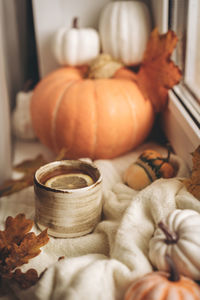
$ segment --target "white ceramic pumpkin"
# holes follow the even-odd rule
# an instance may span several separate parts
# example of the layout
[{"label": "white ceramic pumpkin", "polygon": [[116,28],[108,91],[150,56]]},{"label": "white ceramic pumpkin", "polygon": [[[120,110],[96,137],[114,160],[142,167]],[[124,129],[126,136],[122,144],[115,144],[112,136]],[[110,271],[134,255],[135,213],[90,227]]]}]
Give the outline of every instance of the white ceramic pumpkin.
[{"label": "white ceramic pumpkin", "polygon": [[179,273],[195,280],[200,280],[200,214],[197,212],[189,209],[181,210],[177,209],[172,212],[164,221],[159,223],[154,235],[150,241],[149,248],[149,257],[152,263],[158,270],[167,271],[168,267],[165,258],[166,254],[170,256],[173,260]]},{"label": "white ceramic pumpkin", "polygon": [[97,57],[100,51],[100,40],[98,32],[92,28],[78,28],[77,22],[77,18],[74,18],[72,28],[68,29],[63,27],[58,30],[53,38],[53,51],[56,61],[61,65],[77,66],[87,64],[92,60]]},{"label": "white ceramic pumpkin", "polygon": [[151,29],[151,20],[149,11],[147,7],[144,3],[137,1],[117,1],[113,2],[110,2],[104,7],[100,16],[99,25],[99,30],[102,46],[103,52],[109,54],[116,59],[121,60],[124,64],[129,65],[134,65],[139,64],[142,60],[143,56],[150,33]]}]

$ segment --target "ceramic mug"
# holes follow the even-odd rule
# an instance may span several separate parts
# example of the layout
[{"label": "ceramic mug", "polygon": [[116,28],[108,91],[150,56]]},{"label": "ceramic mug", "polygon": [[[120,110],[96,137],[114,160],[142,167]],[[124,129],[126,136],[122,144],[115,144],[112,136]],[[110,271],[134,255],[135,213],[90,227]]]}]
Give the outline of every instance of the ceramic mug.
[{"label": "ceramic mug", "polygon": [[94,164],[78,160],[64,160],[52,162],[41,167],[36,172],[34,178],[35,204],[35,219],[36,223],[41,230],[43,230],[48,227],[48,234],[57,237],[65,238],[66,237],[76,237],[84,235],[91,232],[100,220],[102,208],[102,178],[98,169]]}]

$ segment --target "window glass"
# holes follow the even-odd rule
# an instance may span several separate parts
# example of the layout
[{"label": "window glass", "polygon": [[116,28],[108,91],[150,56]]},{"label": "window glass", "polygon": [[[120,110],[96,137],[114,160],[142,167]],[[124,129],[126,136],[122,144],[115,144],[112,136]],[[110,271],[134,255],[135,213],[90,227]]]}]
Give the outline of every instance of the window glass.
[{"label": "window glass", "polygon": [[193,91],[199,101],[200,97],[200,53],[199,49],[200,45],[200,1],[194,0],[190,0],[188,4],[188,19],[187,24],[186,55],[185,81],[189,88]]},{"label": "window glass", "polygon": [[200,50],[197,49],[200,49],[200,3],[198,2],[199,6],[198,4],[198,20],[197,29],[198,27],[197,34],[197,43],[196,48],[197,50],[196,57],[195,61],[196,60],[195,77],[195,86],[196,84],[198,88],[198,92],[199,98],[200,100]]},{"label": "window glass", "polygon": [[178,43],[175,51],[173,57],[174,60],[181,70],[183,75],[182,81],[179,85],[174,87],[173,91],[174,90],[181,103],[187,111],[189,116],[190,116],[199,128],[200,112],[200,51],[198,50],[200,46],[200,0],[169,0],[170,7],[169,12],[169,28],[175,31],[178,37]]}]

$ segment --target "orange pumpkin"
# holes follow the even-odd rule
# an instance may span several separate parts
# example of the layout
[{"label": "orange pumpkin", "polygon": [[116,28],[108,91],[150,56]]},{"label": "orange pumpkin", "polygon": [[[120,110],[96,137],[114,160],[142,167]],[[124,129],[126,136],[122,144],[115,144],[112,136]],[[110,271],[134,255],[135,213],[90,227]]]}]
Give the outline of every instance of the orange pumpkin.
[{"label": "orange pumpkin", "polygon": [[148,274],[142,278],[135,281],[128,289],[125,295],[124,300],[165,300],[188,300],[186,299],[195,300],[200,299],[200,288],[195,282],[190,279],[186,277],[181,276],[179,280],[174,282],[168,279],[168,273],[162,272],[153,272]]},{"label": "orange pumpkin", "polygon": [[117,72],[117,78],[91,79],[85,78],[85,73],[83,69],[72,67],[63,67],[49,74],[39,82],[34,91],[31,103],[31,112],[34,131],[41,142],[50,148],[55,152],[59,152],[61,148],[66,148],[68,158],[90,157],[94,159],[99,158],[112,158],[120,155],[132,149],[142,143],[149,133],[152,127],[154,119],[154,112],[150,101],[144,98],[138,87],[133,81],[123,78],[123,72],[120,78],[120,71]]},{"label": "orange pumpkin", "polygon": [[159,271],[150,273],[132,283],[125,294],[124,300],[169,300],[196,300],[200,299],[200,289],[198,285],[192,280],[184,276],[180,276],[176,267],[173,261],[170,256],[166,255],[165,254],[165,258],[169,268],[169,273],[165,272],[161,272]]}]

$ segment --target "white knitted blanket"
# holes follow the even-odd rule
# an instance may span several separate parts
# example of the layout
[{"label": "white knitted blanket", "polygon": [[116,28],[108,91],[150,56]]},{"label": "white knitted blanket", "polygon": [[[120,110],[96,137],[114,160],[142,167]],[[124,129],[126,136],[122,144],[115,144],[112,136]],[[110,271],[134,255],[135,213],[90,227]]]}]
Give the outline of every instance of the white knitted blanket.
[{"label": "white knitted blanket", "polygon": [[[36,285],[26,290],[21,290],[16,286],[12,286],[8,295],[0,299],[63,300],[114,300],[123,299],[124,293],[131,281],[153,270],[148,258],[148,245],[155,228],[155,224],[176,208],[188,208],[200,211],[200,202],[187,192],[183,186],[180,178],[188,176],[188,171],[184,163],[179,157],[172,155],[171,159],[178,165],[178,173],[176,178],[170,179],[159,179],[138,193],[122,183],[122,175],[124,171],[138,156],[145,149],[152,148],[165,153],[162,148],[154,144],[145,144],[131,153],[113,160],[99,160],[95,161],[103,176],[103,219],[97,226],[94,232],[85,236],[77,238],[61,239],[51,237],[47,245],[43,247],[40,255],[30,260],[28,264],[22,267],[23,271],[33,267],[40,273],[46,269],[44,274]],[[18,193],[0,199],[0,225],[3,230],[5,220],[8,215],[15,216],[19,213],[25,213],[27,218],[34,219],[34,197],[33,186]],[[35,225],[32,231],[38,234],[38,229]],[[64,259],[57,261],[63,255]]]}]

